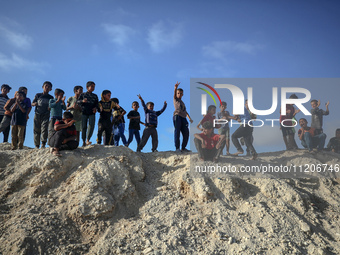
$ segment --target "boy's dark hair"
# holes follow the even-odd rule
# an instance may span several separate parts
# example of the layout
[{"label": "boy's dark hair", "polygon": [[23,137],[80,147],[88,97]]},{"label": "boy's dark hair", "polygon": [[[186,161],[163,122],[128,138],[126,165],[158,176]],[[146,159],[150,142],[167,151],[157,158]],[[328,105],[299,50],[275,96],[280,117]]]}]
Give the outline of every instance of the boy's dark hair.
[{"label": "boy's dark hair", "polygon": [[224,100],[223,102],[222,100],[221,105],[226,106],[227,106],[227,104]]},{"label": "boy's dark hair", "polygon": [[1,87],[1,91],[3,88],[7,88],[9,92],[12,88],[7,84],[3,84]]},{"label": "boy's dark hair", "polygon": [[22,91],[17,91],[17,94],[21,94],[24,98],[26,98],[26,94]]},{"label": "boy's dark hair", "polygon": [[336,128],[335,136],[337,132],[340,132],[340,128],[339,128],[337,130]]},{"label": "boy's dark hair", "polygon": [[61,89],[57,89],[59,88],[55,89],[55,90],[54,94],[57,95],[61,93],[65,94],[65,92]]},{"label": "boy's dark hair", "polygon": [[315,99],[311,100],[311,103],[313,103],[313,102],[317,104],[319,102]]},{"label": "boy's dark hair", "polygon": [[213,125],[211,121],[207,121],[203,123],[202,126],[203,129],[212,129],[213,127]]},{"label": "boy's dark hair", "polygon": [[135,104],[138,106],[139,106],[139,102],[138,101],[134,101],[133,100],[132,105]]},{"label": "boy's dark hair", "polygon": [[107,90],[105,90],[102,92],[102,96],[104,96],[108,94],[111,94],[111,91]]},{"label": "boy's dark hair", "polygon": [[181,88],[177,88],[177,90],[183,92],[183,89]]},{"label": "boy's dark hair", "polygon": [[293,94],[288,98],[293,99],[298,99],[297,95],[295,94]]},{"label": "boy's dark hair", "polygon": [[308,123],[306,119],[304,118],[300,118],[299,121],[300,123],[300,120],[304,120]]},{"label": "boy's dark hair", "polygon": [[151,102],[147,102],[146,106],[148,107],[148,105],[153,105],[154,107],[154,103],[150,101]]},{"label": "boy's dark hair", "polygon": [[79,85],[78,85],[74,87],[74,92],[75,94],[77,90],[82,89],[83,89],[83,87]]},{"label": "boy's dark hair", "polygon": [[63,119],[68,119],[72,118],[73,120],[73,114],[70,112],[64,112],[63,115]]},{"label": "boy's dark hair", "polygon": [[96,84],[92,81],[88,81],[86,84],[86,88],[91,87],[89,86],[94,85]]},{"label": "boy's dark hair", "polygon": [[117,98],[113,98],[110,100],[117,104],[119,104],[119,99]]},{"label": "boy's dark hair", "polygon": [[28,90],[27,87],[21,86],[23,87],[19,87],[18,91]]},{"label": "boy's dark hair", "polygon": [[46,81],[44,82],[42,87],[46,85],[48,85],[52,88],[53,87],[51,82],[50,81]]},{"label": "boy's dark hair", "polygon": [[211,109],[215,108],[216,110],[216,106],[214,105],[209,105],[208,109],[208,113]]}]

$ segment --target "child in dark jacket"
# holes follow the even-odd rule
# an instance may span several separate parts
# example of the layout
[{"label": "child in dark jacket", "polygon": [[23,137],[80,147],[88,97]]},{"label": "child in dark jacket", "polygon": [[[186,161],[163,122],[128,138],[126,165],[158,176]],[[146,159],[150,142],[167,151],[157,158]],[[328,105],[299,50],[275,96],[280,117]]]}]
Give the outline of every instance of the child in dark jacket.
[{"label": "child in dark jacket", "polygon": [[139,145],[138,144],[137,152],[140,152],[146,144],[150,136],[152,137],[152,152],[157,152],[158,142],[158,137],[157,128],[156,130],[158,123],[158,116],[162,114],[165,110],[167,106],[167,104],[165,100],[163,108],[159,111],[154,111],[154,103],[149,101],[146,105],[140,94],[138,97],[140,99],[145,112],[145,125],[146,127],[143,132],[142,139]]},{"label": "child in dark jacket", "polygon": [[[86,85],[87,90],[88,91],[82,94],[81,94],[77,102],[77,104],[81,106],[82,110],[82,133],[83,147],[91,144],[90,140],[93,134],[95,123],[95,113],[97,112],[98,108],[98,96],[95,94],[93,92],[95,88],[95,83],[92,81],[88,81]],[[89,127],[89,129],[86,128]]]},{"label": "child in dark jacket", "polygon": [[25,98],[25,93],[20,91],[16,93],[16,100],[14,104],[11,108],[12,116],[11,122],[12,130],[12,150],[16,150],[19,146],[19,149],[23,149],[24,139],[24,133],[26,125],[27,118],[26,111],[27,106],[23,102]]}]

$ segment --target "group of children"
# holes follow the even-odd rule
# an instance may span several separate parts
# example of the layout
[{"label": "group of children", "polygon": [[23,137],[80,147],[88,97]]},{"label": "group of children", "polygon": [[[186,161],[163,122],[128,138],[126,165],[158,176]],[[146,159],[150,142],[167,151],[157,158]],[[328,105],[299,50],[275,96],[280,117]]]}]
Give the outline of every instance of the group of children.
[{"label": "group of children", "polygon": [[[234,155],[238,155],[244,153],[240,143],[245,144],[247,149],[247,155],[251,155],[253,160],[257,159],[257,154],[253,144],[253,129],[251,120],[255,120],[257,116],[250,111],[246,99],[245,104],[244,114],[232,116],[226,110],[227,106],[227,102],[221,102],[220,107],[220,112],[217,113],[217,119],[222,120],[228,120],[228,123],[218,124],[214,123],[216,111],[216,106],[211,104],[208,108],[207,113],[196,127],[203,132],[194,135],[194,143],[201,160],[217,161],[225,146],[228,155],[230,155],[229,151],[230,145],[230,137],[229,120],[236,120],[242,123],[232,135],[231,139],[237,151]],[[310,128],[305,118],[301,118],[298,123],[301,127],[298,132],[298,136],[301,141],[302,146],[312,153],[314,148],[318,151],[324,150],[326,135],[323,131],[323,116],[329,114],[329,102],[326,103],[326,111],[319,109],[320,101],[312,100],[311,105],[312,123]],[[280,115],[280,128],[282,132],[285,145],[287,150],[293,150],[298,149],[294,136],[295,132],[295,125],[297,121],[294,116],[301,110],[296,110],[292,104],[286,104],[286,115]],[[330,139],[326,149],[335,152],[340,153],[340,129],[336,129],[336,136]],[[218,134],[214,134],[214,128],[218,128]],[[298,98],[294,93],[290,98]]]},{"label": "group of children", "polygon": [[[137,151],[141,151],[146,144],[150,136],[152,137],[152,151],[157,151],[158,143],[158,136],[157,132],[158,116],[163,113],[167,105],[165,101],[161,111],[154,111],[154,102],[145,103],[140,94],[138,96],[145,112],[145,123],[140,121],[140,115],[138,111],[139,104],[136,100],[132,104],[132,109],[126,116],[130,120],[129,127],[129,136],[127,140],[124,134],[125,128],[125,123],[124,116],[126,112],[119,104],[118,98],[111,98],[111,92],[108,90],[104,90],[101,95],[101,101],[94,92],[96,84],[92,81],[87,82],[86,87],[86,92],[83,92],[83,86],[74,86],[74,95],[65,102],[66,98],[62,89],[57,88],[54,93],[54,97],[49,94],[52,89],[52,82],[46,81],[42,85],[43,92],[36,94],[32,102],[26,97],[27,93],[27,87],[21,87],[15,93],[15,97],[11,99],[7,96],[11,89],[10,85],[4,84],[1,87],[0,102],[0,130],[4,135],[4,142],[8,142],[10,127],[12,125],[12,150],[23,148],[27,120],[32,107],[35,107],[34,124],[34,143],[36,148],[45,148],[47,143],[51,148],[51,152],[60,157],[60,149],[73,149],[77,148],[80,140],[80,132],[82,132],[81,138],[84,146],[91,144],[90,140],[93,134],[95,125],[95,115],[98,111],[100,115],[98,125],[97,144],[101,144],[103,136],[104,145],[119,145],[119,140],[122,140],[123,145],[128,146],[132,141],[134,136],[137,143]],[[140,139],[140,124],[145,125],[142,139]]]},{"label": "group of children", "polygon": [[[13,98],[6,96],[12,88],[6,84],[1,85],[0,104],[0,131],[4,136],[4,142],[8,141],[10,126],[12,126],[12,149],[23,149],[27,122],[31,109],[35,106],[34,125],[34,143],[36,148],[45,148],[48,140],[53,154],[60,155],[59,149],[76,149],[80,141],[80,132],[82,132],[83,147],[91,144],[90,140],[93,134],[95,125],[95,114],[99,112],[97,143],[107,145],[119,145],[120,138],[124,146],[129,146],[135,136],[137,144],[137,151],[141,151],[151,135],[152,141],[152,152],[157,151],[158,143],[157,127],[158,123],[158,116],[164,112],[167,106],[166,100],[161,110],[155,111],[153,102],[145,103],[142,97],[138,95],[145,113],[145,122],[140,121],[139,104],[136,100],[132,104],[132,110],[126,115],[129,120],[129,136],[127,140],[124,134],[125,126],[124,118],[126,111],[120,106],[118,98],[111,98],[110,90],[104,90],[101,94],[100,101],[94,92],[96,84],[92,81],[87,82],[85,93],[82,86],[74,86],[74,95],[65,102],[66,98],[62,89],[55,89],[54,97],[48,93],[52,90],[52,83],[46,80],[42,87],[42,93],[37,93],[32,102],[27,96],[27,87],[20,87]],[[213,126],[216,112],[216,106],[210,105],[206,114],[196,127],[203,132],[194,135],[194,143],[201,159],[217,161],[225,146],[228,156],[230,147],[230,129],[228,123]],[[234,155],[244,154],[241,144],[247,146],[247,155],[251,155],[256,160],[257,154],[253,144],[253,129],[251,120],[256,119],[256,115],[250,112],[247,100],[244,107],[244,114],[232,116],[226,109],[228,103],[222,102],[220,106],[220,110],[217,114],[217,119],[234,120],[244,123],[231,135],[231,139],[237,151]],[[324,147],[326,136],[322,131],[323,115],[329,115],[328,102],[326,106],[326,111],[319,109],[320,101],[311,100],[312,125],[308,127],[306,119],[301,118],[299,122],[301,129],[297,132],[302,145],[310,151],[317,147],[321,151]],[[177,152],[190,152],[186,147],[189,139],[189,125],[187,118],[193,123],[182,100],[183,94],[183,89],[178,88],[180,82],[175,83],[173,101],[175,110],[173,116],[175,148]],[[286,105],[286,115],[280,115],[281,128],[284,142],[287,150],[298,149],[294,138],[295,132],[294,124],[295,116],[300,110],[295,110],[294,105]],[[340,129],[336,129],[336,136],[331,139],[327,148],[335,152],[340,152]],[[140,124],[145,126],[142,137],[140,139]],[[214,134],[214,128],[218,128],[218,134]],[[184,137],[180,145],[180,133]],[[298,98],[293,94],[290,98]]]}]

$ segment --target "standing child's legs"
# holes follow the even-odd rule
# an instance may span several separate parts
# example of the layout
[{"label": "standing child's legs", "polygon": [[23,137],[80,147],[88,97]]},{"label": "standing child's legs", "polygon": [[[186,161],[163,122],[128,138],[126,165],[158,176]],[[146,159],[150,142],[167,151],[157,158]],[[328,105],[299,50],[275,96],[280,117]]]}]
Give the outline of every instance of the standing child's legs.
[{"label": "standing child's legs", "polygon": [[137,145],[140,143],[140,135],[139,130],[135,130],[134,134],[136,139]]},{"label": "standing child's legs", "polygon": [[[102,135],[104,131],[104,123],[101,123],[104,121],[101,119],[99,119],[98,125],[97,140],[97,144],[101,144],[102,139]],[[105,145],[105,142],[104,143]]]},{"label": "standing child's legs", "polygon": [[24,135],[26,126],[18,126],[18,145],[19,149],[23,149],[24,139]]},{"label": "standing child's legs", "polygon": [[151,130],[152,144],[152,150],[153,152],[157,150],[158,144],[158,136],[157,129],[154,127],[150,128],[153,130]]},{"label": "standing child's legs", "polygon": [[41,136],[42,148],[45,148],[46,142],[47,144],[48,134],[48,127],[50,115],[49,111],[48,113],[47,113],[40,115],[41,121]]},{"label": "standing child's legs", "polygon": [[123,145],[126,145],[127,143],[125,135],[124,136],[125,124],[123,123],[121,123],[118,125],[119,137],[122,139]]},{"label": "standing child's legs", "polygon": [[132,142],[134,133],[135,131],[135,129],[129,129],[129,135],[127,143],[130,144]]},{"label": "standing child's legs", "polygon": [[[6,142],[8,142],[9,135],[10,129],[10,125],[7,126],[0,131],[0,133],[3,132],[3,140],[4,144]],[[4,122],[5,124],[6,116],[4,115],[0,115],[0,123]]]},{"label": "standing child's legs", "polygon": [[109,134],[107,136],[105,136],[104,145],[109,145],[110,141],[110,137],[109,133],[110,135],[112,132],[111,122],[112,121],[108,120],[106,121],[105,122],[105,126],[104,124],[105,129],[104,127],[105,134]]},{"label": "standing child's legs", "polygon": [[36,148],[39,148],[40,146],[41,127],[41,121],[40,114],[38,114],[36,113],[34,117],[34,143]]},{"label": "standing child's legs", "polygon": [[88,115],[82,115],[82,134],[83,146],[87,145],[86,144],[86,137],[87,127],[87,123]]},{"label": "standing child's legs", "polygon": [[176,115],[174,116],[173,117],[173,122],[175,130],[174,131],[174,138],[175,146],[176,150],[180,148],[180,137],[181,127],[181,123],[180,116]]},{"label": "standing child's legs", "polygon": [[137,151],[141,151],[146,144],[150,136],[152,131],[150,130],[153,128],[147,127],[146,127],[143,132],[142,138],[137,148]]},{"label": "standing child's legs", "polygon": [[186,118],[179,117],[182,119],[181,122],[181,131],[183,138],[182,144],[182,148],[181,148],[182,150],[186,149],[187,143],[188,145],[189,135],[189,129],[188,125],[189,125],[187,120],[186,119]]},{"label": "standing child's legs", "polygon": [[88,115],[89,121],[89,127],[87,137],[87,142],[89,145],[89,142],[93,134],[95,125],[95,116],[94,114],[89,116]]},{"label": "standing child's legs", "polygon": [[12,128],[12,150],[13,150],[17,149],[18,137],[18,127],[17,125],[13,125]]}]

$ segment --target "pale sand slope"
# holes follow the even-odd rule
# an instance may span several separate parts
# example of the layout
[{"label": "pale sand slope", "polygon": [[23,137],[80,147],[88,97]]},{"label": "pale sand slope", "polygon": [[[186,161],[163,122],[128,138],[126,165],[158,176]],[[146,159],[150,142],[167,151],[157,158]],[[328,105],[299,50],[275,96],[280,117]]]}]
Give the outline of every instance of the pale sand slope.
[{"label": "pale sand slope", "polygon": [[[70,152],[62,152],[63,158],[55,157],[48,153],[48,149],[30,149],[10,151],[10,144],[0,144],[0,254],[267,254],[340,254],[340,179],[330,178],[278,179],[272,178],[245,178],[222,176],[196,176],[190,169],[190,155],[171,152],[145,153],[136,153],[126,147],[107,147],[96,145]],[[340,164],[340,155],[326,152],[315,155],[300,150],[293,152],[279,152],[259,154],[259,160],[249,163],[248,158],[237,158],[223,157],[222,162],[240,166],[244,164],[275,164],[280,165],[314,163]],[[192,155],[192,165],[197,163],[197,155]]]}]

